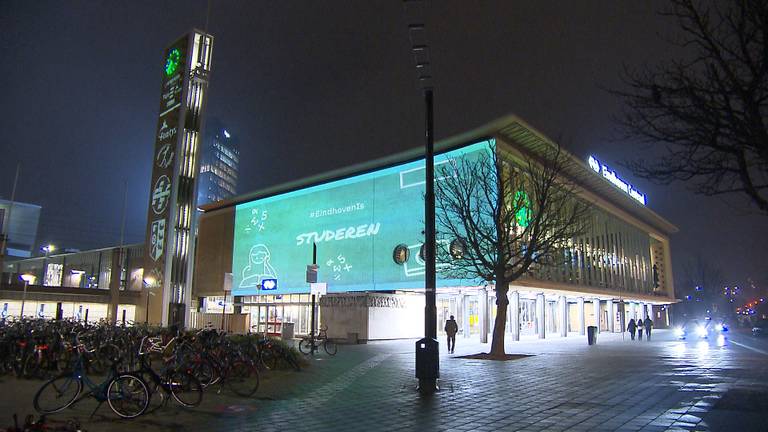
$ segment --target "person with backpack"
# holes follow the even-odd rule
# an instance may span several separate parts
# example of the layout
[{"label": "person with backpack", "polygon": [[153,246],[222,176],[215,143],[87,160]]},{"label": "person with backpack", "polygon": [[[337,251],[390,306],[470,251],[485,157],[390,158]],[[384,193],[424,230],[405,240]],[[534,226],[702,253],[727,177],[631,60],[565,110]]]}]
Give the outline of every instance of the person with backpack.
[{"label": "person with backpack", "polygon": [[458,325],[452,314],[449,319],[446,321],[444,329],[446,333],[447,337],[448,349],[449,353],[453,353],[455,348],[456,335],[458,331]]}]

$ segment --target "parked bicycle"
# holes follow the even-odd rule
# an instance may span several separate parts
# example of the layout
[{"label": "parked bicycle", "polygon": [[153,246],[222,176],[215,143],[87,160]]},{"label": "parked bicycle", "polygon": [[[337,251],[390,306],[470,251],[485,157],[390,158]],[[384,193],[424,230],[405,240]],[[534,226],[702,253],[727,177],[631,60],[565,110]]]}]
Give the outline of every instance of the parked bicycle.
[{"label": "parked bicycle", "polygon": [[157,393],[161,399],[162,406],[172,397],[176,402],[185,407],[196,407],[201,403],[203,395],[203,388],[199,380],[186,370],[175,367],[176,356],[162,357],[163,367],[159,373],[151,365],[150,352],[165,352],[174,343],[175,337],[164,346],[160,341],[151,341],[148,337],[144,337],[140,345],[138,356],[140,368],[131,373],[141,376],[149,385],[151,395]]},{"label": "parked bicycle", "polygon": [[[99,384],[94,383],[87,375],[84,357],[85,347],[76,336],[73,345],[76,352],[76,361],[72,371],[58,376],[44,383],[35,395],[33,402],[34,407],[40,414],[48,414],[61,411],[88,397],[94,397],[99,403],[91,415],[95,414],[99,407],[106,401],[114,413],[123,418],[136,418],[145,412],[148,406],[150,398],[149,390],[143,380],[137,375],[130,373],[117,373],[117,365],[120,359],[114,359],[107,375],[103,381]],[[89,387],[87,393],[82,393],[85,386]]]},{"label": "parked bicycle", "polygon": [[234,343],[221,334],[214,330],[204,330],[197,333],[195,337],[182,343],[179,349],[179,355],[183,358],[182,363],[185,369],[189,371],[198,378],[204,387],[219,383],[219,393],[225,386],[239,396],[248,397],[252,396],[258,389],[260,382],[259,372],[257,366],[257,359],[245,354],[242,346]]},{"label": "parked bicycle", "polygon": [[299,343],[299,351],[305,354],[309,354],[313,352],[318,351],[321,346],[326,353],[332,356],[336,354],[338,349],[337,344],[328,338],[327,333],[327,327],[320,327],[317,335],[313,338],[310,336],[303,337]]}]

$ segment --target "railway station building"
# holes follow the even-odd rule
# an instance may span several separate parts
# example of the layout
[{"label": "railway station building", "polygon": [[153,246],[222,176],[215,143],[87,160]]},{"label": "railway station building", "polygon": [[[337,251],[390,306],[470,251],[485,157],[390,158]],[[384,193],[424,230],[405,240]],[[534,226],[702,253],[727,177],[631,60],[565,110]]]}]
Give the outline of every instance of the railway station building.
[{"label": "railway station building", "polygon": [[[320,321],[332,338],[361,341],[419,337],[423,336],[424,308],[424,263],[419,253],[423,240],[425,166],[422,148],[394,156],[300,180],[203,206],[199,221],[192,293],[193,325],[218,314],[228,318],[233,329],[279,333],[289,325],[297,335],[309,332],[312,294],[316,296]],[[596,156],[578,158],[568,153],[573,162],[564,174],[579,186],[579,198],[591,203],[590,231],[568,243],[567,260],[555,267],[541,267],[510,283],[507,331],[512,339],[565,337],[583,334],[588,326],[597,326],[600,332],[621,332],[630,318],[650,316],[658,328],[669,324],[668,305],[675,302],[669,238],[678,229],[648,207],[646,197]],[[532,155],[557,144],[515,116],[510,116],[436,144],[436,166],[486,150]],[[438,330],[451,314],[457,318],[461,336],[488,339],[496,312],[493,286],[473,280],[451,279],[441,276],[438,268],[437,310]],[[308,265],[312,264],[314,243],[316,247],[317,283],[308,283]],[[438,234],[437,242],[451,242]]]}]

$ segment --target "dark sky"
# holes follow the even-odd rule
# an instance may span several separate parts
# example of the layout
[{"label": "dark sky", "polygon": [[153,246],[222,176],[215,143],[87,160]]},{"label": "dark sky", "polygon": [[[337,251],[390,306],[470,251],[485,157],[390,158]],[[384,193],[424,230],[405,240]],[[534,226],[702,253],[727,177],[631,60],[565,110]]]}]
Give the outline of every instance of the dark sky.
[{"label": "dark sky", "polygon": [[[16,163],[22,166],[17,199],[44,206],[38,242],[83,249],[118,244],[125,183],[128,188],[126,242],[143,242],[154,132],[157,120],[163,48],[192,27],[204,27],[208,1],[55,1],[1,0],[0,15],[0,196],[10,198]],[[690,195],[682,186],[662,187],[635,178],[617,162],[647,153],[646,148],[618,138],[612,118],[623,106],[603,89],[619,87],[622,65],[652,64],[673,54],[659,36],[674,31],[674,25],[655,14],[664,2],[612,1],[432,1],[426,19],[433,63],[436,134],[439,140],[513,112],[581,157],[593,154],[614,167],[648,196],[649,206],[681,229],[672,239],[676,279],[681,280],[683,264],[697,254],[722,267],[730,284],[742,283],[748,277],[767,282],[768,220],[755,214],[739,199],[713,199]],[[421,146],[423,111],[401,1],[212,1],[209,30],[215,36],[208,116],[219,117],[242,144],[241,193]]]}]

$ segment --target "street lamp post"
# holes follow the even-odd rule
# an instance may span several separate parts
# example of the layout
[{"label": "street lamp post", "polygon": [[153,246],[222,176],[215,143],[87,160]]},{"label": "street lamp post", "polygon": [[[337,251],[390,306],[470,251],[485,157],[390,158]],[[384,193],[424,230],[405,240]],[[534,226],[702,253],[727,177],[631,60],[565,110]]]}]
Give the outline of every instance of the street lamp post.
[{"label": "street lamp post", "polygon": [[424,250],[423,257],[425,264],[425,316],[424,329],[425,337],[416,342],[416,375],[419,392],[425,395],[431,394],[438,390],[437,381],[439,377],[439,345],[437,338],[435,235],[434,154],[433,89],[432,84],[430,51],[428,46],[424,21],[426,2],[418,0],[404,0],[406,13],[413,16],[408,18],[411,23],[408,26],[411,48],[416,67],[418,80],[423,91],[425,106],[425,210]]},{"label": "street lamp post", "polygon": [[33,283],[36,278],[34,275],[26,273],[28,274],[23,274],[19,277],[24,281],[24,286],[20,313],[19,320],[23,319],[23,315],[24,311],[25,303],[27,296],[28,284]]},{"label": "street lamp post", "polygon": [[148,325],[149,306],[150,296],[155,295],[151,292],[151,288],[152,288],[156,282],[155,278],[149,276],[142,279],[147,288],[147,295],[145,311],[145,325]]}]

